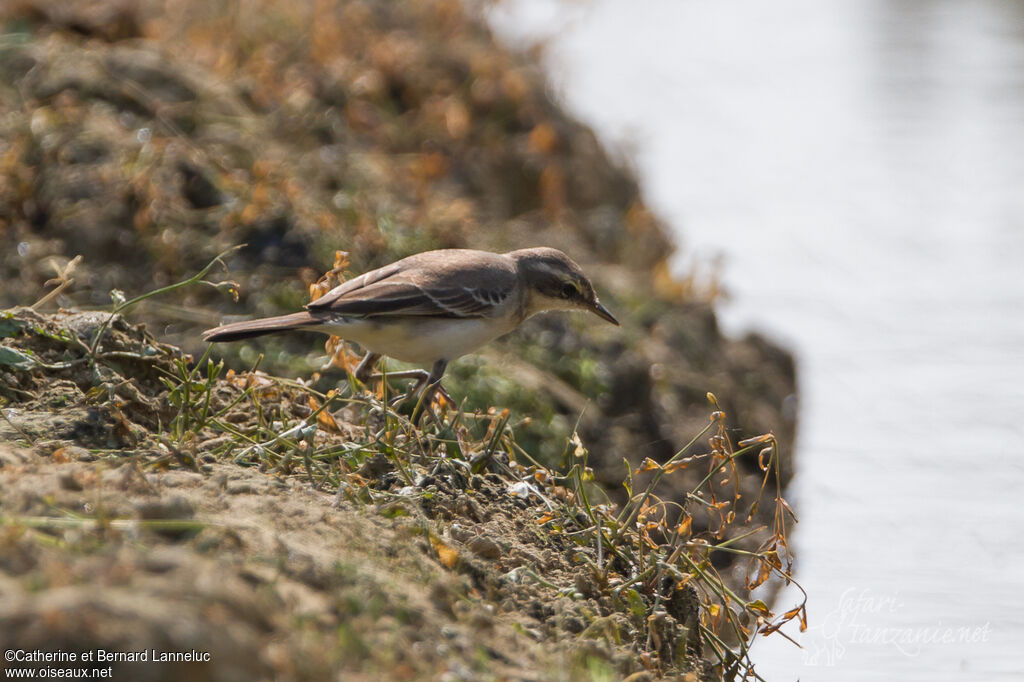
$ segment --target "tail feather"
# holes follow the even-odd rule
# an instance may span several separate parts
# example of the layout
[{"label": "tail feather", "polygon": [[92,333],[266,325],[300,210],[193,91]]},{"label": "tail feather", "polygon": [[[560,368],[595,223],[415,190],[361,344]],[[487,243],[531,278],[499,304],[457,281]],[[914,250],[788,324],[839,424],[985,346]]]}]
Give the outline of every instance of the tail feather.
[{"label": "tail feather", "polygon": [[317,324],[321,321],[308,312],[304,311],[280,316],[236,322],[224,325],[204,331],[203,336],[204,340],[210,342],[227,342],[256,337],[283,331],[299,329]]}]

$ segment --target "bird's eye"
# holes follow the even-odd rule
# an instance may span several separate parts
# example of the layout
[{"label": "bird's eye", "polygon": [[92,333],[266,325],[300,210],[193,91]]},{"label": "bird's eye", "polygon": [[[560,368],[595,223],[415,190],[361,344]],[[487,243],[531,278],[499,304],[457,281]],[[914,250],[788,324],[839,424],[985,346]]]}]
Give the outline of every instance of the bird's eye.
[{"label": "bird's eye", "polygon": [[578,295],[578,290],[571,282],[567,282],[562,285],[561,294],[562,297],[567,299],[572,298]]}]

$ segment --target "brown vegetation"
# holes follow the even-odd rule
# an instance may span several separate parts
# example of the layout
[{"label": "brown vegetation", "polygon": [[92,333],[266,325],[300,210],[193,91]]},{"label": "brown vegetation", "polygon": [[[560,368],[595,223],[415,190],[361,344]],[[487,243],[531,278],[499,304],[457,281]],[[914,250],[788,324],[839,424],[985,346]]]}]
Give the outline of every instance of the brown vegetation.
[{"label": "brown vegetation", "polygon": [[[173,298],[146,301],[138,310],[160,337],[198,358],[205,351],[197,332],[228,314],[255,316],[296,309],[339,249],[349,252],[353,273],[426,248],[464,246],[500,250],[543,244],[562,248],[583,264],[624,326],[615,330],[563,315],[540,317],[481,357],[456,362],[448,387],[483,424],[509,407],[518,445],[543,465],[556,467],[576,423],[596,479],[617,503],[625,502],[623,457],[636,468],[644,458],[664,463],[707,425],[705,394],[713,390],[741,437],[775,430],[783,444],[770,477],[783,487],[788,481],[794,424],[784,405],[795,389],[790,356],[755,336],[737,342],[720,336],[711,305],[718,292],[713,283],[667,275],[672,248],[661,222],[646,209],[631,174],[608,159],[594,135],[548,100],[543,79],[530,59],[501,50],[460,2],[202,2],[195,0],[70,3],[32,0],[6,6],[0,48],[0,233],[11,247],[0,254],[0,305],[25,305],[62,286],[44,308],[108,306],[112,289],[138,294],[183,279],[230,246],[247,244],[227,260],[241,297],[237,305],[211,287],[189,287]],[[153,434],[172,427],[167,386],[131,389],[146,364],[119,369],[127,384],[91,377],[89,386],[55,380],[45,388],[5,376],[8,403],[67,389],[67,408],[49,406],[57,416],[40,433],[6,434],[35,444],[48,456],[68,447],[139,449],[147,435],[107,445],[88,439],[136,425]],[[302,337],[241,344],[224,356],[239,373],[263,354],[261,368],[275,374],[309,377],[323,364],[318,344]],[[147,463],[184,469],[210,454],[213,469],[233,466],[197,441],[140,457]],[[764,476],[755,458],[739,458],[731,482],[748,501],[758,495]],[[657,490],[664,499],[678,498],[699,483],[705,471],[679,471]],[[713,561],[728,583],[743,594],[746,565],[720,553]],[[751,524],[772,525],[777,511],[768,503],[754,513]],[[249,563],[262,544],[245,538],[238,561]],[[49,460],[22,464],[44,478],[58,467]],[[339,377],[315,376],[310,388],[323,394]],[[40,515],[42,509],[25,500],[11,507],[19,515]],[[615,647],[631,648],[621,636],[604,659],[624,670]],[[193,515],[206,523],[211,510],[192,500]],[[700,514],[693,533],[716,532]],[[555,572],[557,562],[543,560],[530,565]],[[212,484],[194,477],[196,496]],[[127,427],[108,408],[117,404]],[[703,453],[703,442],[682,454]]]}]

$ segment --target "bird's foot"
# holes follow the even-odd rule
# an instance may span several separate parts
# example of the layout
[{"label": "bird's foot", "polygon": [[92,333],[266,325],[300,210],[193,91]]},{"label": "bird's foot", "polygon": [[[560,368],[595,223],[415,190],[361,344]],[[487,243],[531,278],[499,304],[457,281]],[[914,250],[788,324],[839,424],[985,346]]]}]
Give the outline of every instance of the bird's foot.
[{"label": "bird's foot", "polygon": [[[407,370],[407,371],[387,373],[386,378],[415,379],[411,386],[404,392],[388,400],[388,405],[410,415],[412,423],[418,423],[424,412],[434,413],[431,409],[425,409],[433,406],[435,400],[452,407],[458,406],[452,397],[439,381],[432,384],[428,383],[430,379],[430,374],[423,370]],[[380,379],[385,381],[385,375],[379,374],[368,376],[366,380]]]},{"label": "bird's foot", "polygon": [[380,356],[368,352],[354,374],[355,378],[364,384],[377,378],[385,382],[388,378],[405,379],[415,379],[414,385],[406,392],[389,401],[389,407],[411,401],[419,393],[419,398],[415,402],[411,419],[416,424],[421,417],[424,407],[430,407],[434,398],[439,396],[452,407],[458,407],[454,400],[440,382],[441,378],[448,363],[444,360],[437,361],[430,372],[420,369],[415,369],[385,373],[371,373],[374,364]]},{"label": "bird's foot", "polygon": [[418,424],[424,412],[429,412],[431,416],[440,428],[441,422],[431,408],[435,398],[439,397],[453,407],[457,405],[441,384],[439,380],[426,386],[420,394],[419,399],[415,402],[415,406],[410,418],[413,424]]},{"label": "bird's foot", "polygon": [[[457,405],[452,397],[442,385],[437,384],[431,398],[433,400],[440,398],[442,403],[446,403],[451,407],[457,407]],[[388,405],[394,406],[410,400],[414,398],[419,390],[422,384],[416,384],[404,393],[390,400]]]}]

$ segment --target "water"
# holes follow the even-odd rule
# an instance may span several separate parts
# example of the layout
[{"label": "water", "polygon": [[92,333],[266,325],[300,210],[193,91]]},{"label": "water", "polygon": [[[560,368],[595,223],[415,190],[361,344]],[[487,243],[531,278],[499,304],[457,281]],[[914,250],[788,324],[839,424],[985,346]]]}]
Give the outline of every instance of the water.
[{"label": "water", "polygon": [[1024,680],[1020,645],[1024,640],[1024,503],[1024,72],[1024,3],[987,1],[662,0],[645,2],[505,0],[492,13],[493,24],[505,41],[522,46],[546,38],[548,70],[568,107],[634,160],[652,206],[679,230],[685,258],[724,256],[732,301],[721,310],[728,330],[759,329],[794,348],[800,362],[801,412],[797,475],[790,496],[802,518],[794,538],[800,579],[810,593],[811,627],[800,651],[777,636],[755,643],[759,672],[771,680]]}]

